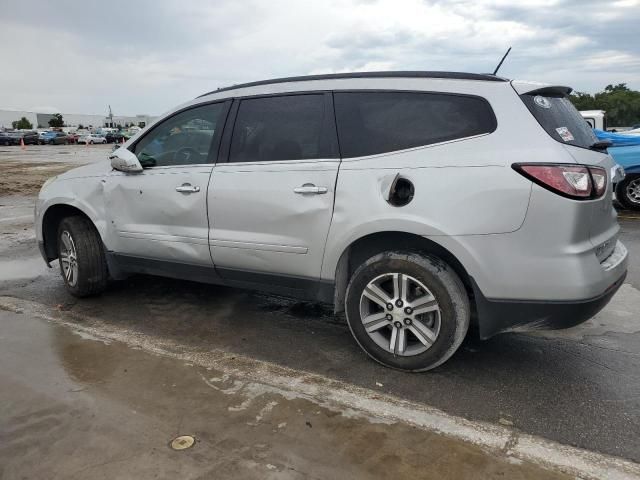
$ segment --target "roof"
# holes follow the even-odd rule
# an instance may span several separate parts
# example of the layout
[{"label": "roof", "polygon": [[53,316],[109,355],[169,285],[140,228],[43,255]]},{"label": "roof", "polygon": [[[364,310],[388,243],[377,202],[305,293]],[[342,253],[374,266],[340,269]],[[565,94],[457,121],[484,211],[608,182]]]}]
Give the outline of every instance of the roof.
[{"label": "roof", "polygon": [[315,75],[288,77],[244,83],[218,89],[206,93],[197,98],[216,93],[249,87],[273,84],[306,81],[337,79],[366,78],[425,78],[444,79],[467,80],[502,82],[508,81],[507,79],[490,74],[481,74],[458,72],[432,71],[377,71],[375,72],[362,72],[342,73]]}]

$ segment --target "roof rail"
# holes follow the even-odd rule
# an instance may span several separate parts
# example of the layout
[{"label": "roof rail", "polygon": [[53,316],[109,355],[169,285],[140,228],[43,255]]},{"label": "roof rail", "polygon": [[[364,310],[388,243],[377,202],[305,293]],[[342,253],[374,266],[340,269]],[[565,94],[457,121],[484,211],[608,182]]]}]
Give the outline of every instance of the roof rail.
[{"label": "roof rail", "polygon": [[434,71],[377,71],[373,72],[361,72],[328,74],[288,77],[265,80],[239,84],[214,90],[199,96],[198,98],[217,93],[227,91],[243,88],[257,86],[273,84],[306,81],[336,79],[365,78],[427,78],[446,79],[469,80],[507,82],[507,79],[490,74],[481,74],[458,72]]}]

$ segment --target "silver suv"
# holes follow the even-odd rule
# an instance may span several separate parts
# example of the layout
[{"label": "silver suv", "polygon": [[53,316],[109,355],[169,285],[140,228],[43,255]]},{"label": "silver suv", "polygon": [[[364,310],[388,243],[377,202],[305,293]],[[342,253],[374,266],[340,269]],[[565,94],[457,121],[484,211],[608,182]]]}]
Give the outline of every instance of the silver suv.
[{"label": "silver suv", "polygon": [[297,77],[251,83],[212,91],[164,115],[110,155],[110,159],[72,170],[45,183],[36,205],[37,238],[46,264],[57,258],[67,289],[79,298],[103,291],[109,278],[120,279],[132,273],[152,274],[255,289],[334,304],[337,312],[344,311],[353,336],[366,353],[384,365],[410,371],[428,370],[442,364],[456,351],[474,321],[482,338],[513,330],[570,327],[588,319],[605,306],[626,277],[627,251],[618,238],[619,229],[612,203],[612,181],[620,180],[613,161],[567,98],[570,88],[512,81],[490,75],[437,72],[378,72]]}]

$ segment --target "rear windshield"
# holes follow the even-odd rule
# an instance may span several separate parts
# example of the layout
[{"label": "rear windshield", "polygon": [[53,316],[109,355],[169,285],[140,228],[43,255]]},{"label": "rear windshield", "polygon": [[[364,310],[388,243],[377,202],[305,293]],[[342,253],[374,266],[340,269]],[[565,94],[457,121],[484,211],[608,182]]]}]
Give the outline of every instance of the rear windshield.
[{"label": "rear windshield", "polygon": [[559,94],[540,94],[533,93],[520,95],[520,97],[533,115],[550,136],[559,142],[584,148],[588,148],[598,141],[589,123],[584,119],[566,96]]}]

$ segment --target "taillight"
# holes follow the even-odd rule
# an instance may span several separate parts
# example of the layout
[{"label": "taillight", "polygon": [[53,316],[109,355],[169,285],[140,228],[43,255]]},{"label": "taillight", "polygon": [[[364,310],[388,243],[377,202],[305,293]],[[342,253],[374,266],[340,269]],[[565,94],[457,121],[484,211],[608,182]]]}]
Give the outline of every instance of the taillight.
[{"label": "taillight", "polygon": [[591,167],[580,165],[548,164],[525,164],[515,163],[511,167],[535,183],[559,195],[574,199],[591,199],[600,197],[606,192],[606,171],[599,167]]},{"label": "taillight", "polygon": [[600,197],[605,194],[606,188],[606,183],[607,177],[605,169],[598,167],[588,167],[591,175],[594,188],[594,197]]}]

